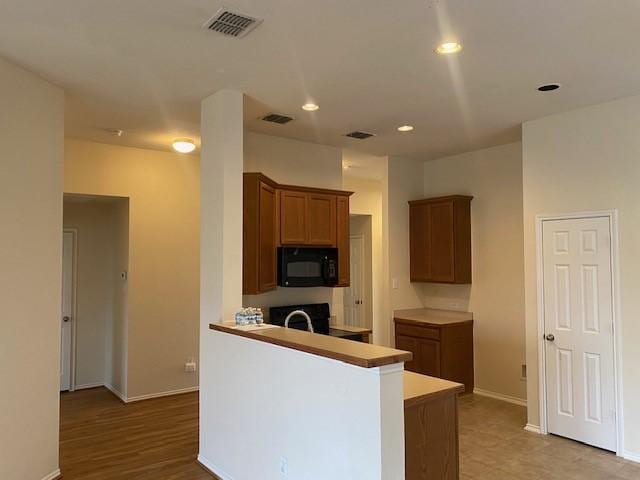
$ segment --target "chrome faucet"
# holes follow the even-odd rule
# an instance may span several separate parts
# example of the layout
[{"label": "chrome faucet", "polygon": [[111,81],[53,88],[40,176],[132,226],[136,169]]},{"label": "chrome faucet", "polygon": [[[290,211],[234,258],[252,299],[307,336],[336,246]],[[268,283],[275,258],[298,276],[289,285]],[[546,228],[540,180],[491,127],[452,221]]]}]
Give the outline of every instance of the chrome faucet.
[{"label": "chrome faucet", "polygon": [[284,324],[284,328],[288,328],[289,321],[293,316],[300,315],[306,318],[307,322],[308,330],[309,332],[314,333],[313,327],[312,325],[310,316],[304,311],[302,310],[295,310],[290,313],[289,313],[285,319]]}]

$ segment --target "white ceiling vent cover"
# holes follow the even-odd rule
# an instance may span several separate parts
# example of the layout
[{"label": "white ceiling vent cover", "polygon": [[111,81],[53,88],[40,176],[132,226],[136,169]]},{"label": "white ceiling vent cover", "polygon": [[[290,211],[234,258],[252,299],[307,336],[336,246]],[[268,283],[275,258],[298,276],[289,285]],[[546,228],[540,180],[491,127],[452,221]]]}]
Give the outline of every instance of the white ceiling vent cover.
[{"label": "white ceiling vent cover", "polygon": [[263,19],[258,19],[244,14],[232,11],[222,6],[212,18],[207,21],[203,27],[223,34],[229,36],[239,38],[243,37],[259,25]]}]

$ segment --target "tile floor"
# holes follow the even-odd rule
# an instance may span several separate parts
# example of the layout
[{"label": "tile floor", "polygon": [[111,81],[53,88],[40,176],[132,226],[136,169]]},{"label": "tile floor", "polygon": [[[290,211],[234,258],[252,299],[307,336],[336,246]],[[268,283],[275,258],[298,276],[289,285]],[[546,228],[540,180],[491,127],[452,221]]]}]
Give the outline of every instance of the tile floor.
[{"label": "tile floor", "polygon": [[532,479],[555,480],[640,480],[640,464],[624,460],[611,453],[569,440],[551,435],[544,436],[524,431],[523,427],[526,423],[526,408],[475,395],[468,395],[460,398],[460,459],[462,480],[527,480]]}]

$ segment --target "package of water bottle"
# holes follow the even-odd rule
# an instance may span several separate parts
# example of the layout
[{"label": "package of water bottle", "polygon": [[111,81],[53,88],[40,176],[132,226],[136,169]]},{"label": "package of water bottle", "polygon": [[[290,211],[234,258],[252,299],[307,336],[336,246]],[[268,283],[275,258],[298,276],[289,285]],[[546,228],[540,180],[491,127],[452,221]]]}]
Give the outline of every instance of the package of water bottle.
[{"label": "package of water bottle", "polygon": [[236,325],[240,326],[253,325],[259,325],[263,323],[264,319],[263,314],[260,308],[249,307],[245,307],[238,311],[235,316]]}]

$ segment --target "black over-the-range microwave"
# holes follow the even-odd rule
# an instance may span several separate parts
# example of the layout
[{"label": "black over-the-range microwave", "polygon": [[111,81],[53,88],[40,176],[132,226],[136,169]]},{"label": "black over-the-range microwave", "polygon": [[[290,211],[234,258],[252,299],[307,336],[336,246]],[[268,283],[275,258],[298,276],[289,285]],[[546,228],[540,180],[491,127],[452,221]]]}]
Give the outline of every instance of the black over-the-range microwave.
[{"label": "black over-the-range microwave", "polygon": [[279,247],[278,252],[278,285],[284,287],[308,287],[323,286],[332,287],[338,284],[338,248],[297,247]]}]

